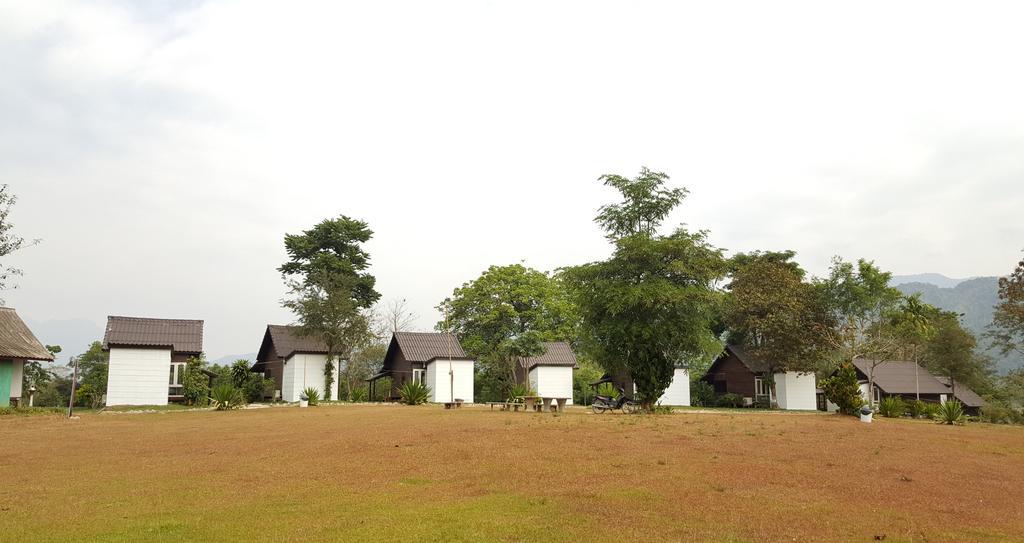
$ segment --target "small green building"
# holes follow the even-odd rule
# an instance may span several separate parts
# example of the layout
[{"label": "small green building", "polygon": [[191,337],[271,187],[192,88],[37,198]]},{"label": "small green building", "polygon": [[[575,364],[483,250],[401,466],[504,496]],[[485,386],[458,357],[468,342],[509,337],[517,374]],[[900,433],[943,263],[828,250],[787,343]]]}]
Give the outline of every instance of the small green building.
[{"label": "small green building", "polygon": [[38,340],[12,308],[0,307],[0,407],[6,407],[18,403],[22,395],[22,384],[24,377],[24,363],[29,360],[46,361],[53,361],[53,357]]}]

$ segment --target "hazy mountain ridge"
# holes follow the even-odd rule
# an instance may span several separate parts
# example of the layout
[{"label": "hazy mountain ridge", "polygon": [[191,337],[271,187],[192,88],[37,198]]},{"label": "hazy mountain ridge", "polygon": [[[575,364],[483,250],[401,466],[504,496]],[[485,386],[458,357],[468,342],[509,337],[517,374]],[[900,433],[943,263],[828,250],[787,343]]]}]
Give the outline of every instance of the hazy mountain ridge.
[{"label": "hazy mountain ridge", "polygon": [[953,288],[963,282],[973,278],[961,279],[951,278],[938,273],[920,273],[922,274],[900,275],[896,275],[891,278],[890,283],[892,286],[896,286],[913,283],[921,283],[944,288]]},{"label": "hazy mountain ridge", "polygon": [[[994,359],[1000,372],[1024,366],[1024,357],[1009,355],[1003,356],[992,350],[987,350],[990,343],[982,336],[991,322],[994,308],[998,301],[998,277],[979,277],[963,280],[951,279],[940,274],[928,274],[893,277],[892,285],[905,294],[920,293],[922,301],[945,310],[963,313],[962,321],[965,327],[971,331],[978,337],[979,349],[984,351]],[[953,287],[943,287],[933,283],[920,281],[908,282],[899,282],[899,278],[921,278],[919,277],[942,278],[946,284],[954,281]]]}]

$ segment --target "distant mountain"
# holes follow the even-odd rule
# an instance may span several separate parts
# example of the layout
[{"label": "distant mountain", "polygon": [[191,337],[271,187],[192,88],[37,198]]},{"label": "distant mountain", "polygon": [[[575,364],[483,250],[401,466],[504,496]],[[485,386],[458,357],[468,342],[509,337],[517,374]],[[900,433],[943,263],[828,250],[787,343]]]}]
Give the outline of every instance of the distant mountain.
[{"label": "distant mountain", "polygon": [[247,360],[254,363],[258,353],[246,353],[248,354],[230,355],[223,356],[215,360],[210,361],[210,364],[229,365],[240,359]]},{"label": "distant mountain", "polygon": [[[952,287],[943,287],[927,282],[916,282],[896,283],[894,278],[894,287],[906,294],[920,293],[922,301],[945,310],[963,313],[962,321],[965,327],[971,331],[978,337],[979,349],[993,357],[1000,372],[1024,366],[1024,357],[1009,355],[1004,357],[993,351],[986,351],[990,344],[987,340],[981,337],[992,320],[993,308],[998,302],[998,277],[979,277],[960,281]],[[922,274],[918,276],[902,276],[906,277],[939,277],[949,281],[956,281],[937,274]]]},{"label": "distant mountain", "polygon": [[966,279],[953,279],[937,273],[921,273],[923,274],[903,275],[892,276],[890,284],[894,286],[911,283],[923,283],[933,285],[942,288],[954,288]]}]

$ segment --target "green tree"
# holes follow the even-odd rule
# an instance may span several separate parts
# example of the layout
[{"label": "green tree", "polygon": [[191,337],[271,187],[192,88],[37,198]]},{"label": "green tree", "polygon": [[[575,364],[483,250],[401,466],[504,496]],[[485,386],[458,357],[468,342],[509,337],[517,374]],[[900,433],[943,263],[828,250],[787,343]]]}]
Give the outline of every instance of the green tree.
[{"label": "green tree", "polygon": [[83,393],[83,397],[88,399],[92,407],[99,407],[103,396],[106,392],[107,386],[109,359],[109,353],[104,351],[101,341],[93,341],[85,352],[78,356],[79,372],[79,386],[87,391]]},{"label": "green tree", "polygon": [[[17,197],[8,190],[8,185],[3,183],[0,187],[0,258],[5,258],[9,255],[23,248],[36,244],[39,240],[27,241],[23,238],[15,234],[12,230],[14,226],[10,221],[9,216],[12,208],[17,201]],[[5,265],[0,265],[0,291],[12,288],[10,282],[13,277],[21,276],[23,273],[21,269]],[[0,299],[0,305],[4,301]]]},{"label": "green tree", "polygon": [[675,367],[688,365],[688,361],[710,357],[721,351],[721,345],[710,329],[720,309],[720,296],[713,286],[724,277],[727,267],[721,250],[711,246],[704,231],[692,233],[680,227],[668,236],[657,235],[656,230],[687,192],[683,189],[666,189],[663,185],[669,176],[644,169],[636,180],[630,180],[617,175],[600,178],[621,191],[623,203],[602,207],[595,221],[604,228],[615,247],[610,259],[565,269],[563,273],[580,311],[584,350],[610,373],[627,370],[636,385],[640,403],[649,410],[671,382]]},{"label": "green tree", "polygon": [[562,340],[574,343],[578,332],[578,313],[560,279],[519,264],[503,266],[491,266],[477,278],[462,285],[437,307],[447,318],[436,325],[437,330],[449,330],[457,336],[466,352],[480,361],[484,388],[504,395],[517,383],[517,371],[522,360],[544,353],[540,342]]},{"label": "green tree", "polygon": [[[936,333],[936,322],[940,317],[941,311],[937,308],[921,301],[919,294],[915,294],[902,299],[898,306],[889,311],[887,318],[893,334],[897,341],[895,348],[899,358],[913,362],[919,366],[925,349]],[[917,391],[915,399],[920,400],[920,395]],[[914,377],[919,380],[920,372]]]},{"label": "green tree", "polygon": [[1005,355],[1013,351],[1024,355],[1024,260],[1021,260],[1013,272],[1008,276],[999,278],[999,302],[995,309],[992,322],[986,335],[992,339],[994,345]]},{"label": "green tree", "polygon": [[988,382],[993,372],[992,362],[989,358],[974,352],[977,342],[973,334],[962,326],[958,314],[951,312],[941,312],[935,322],[935,332],[926,345],[924,356],[924,366],[934,374],[948,378],[954,395],[957,381],[973,389],[984,390],[990,388]]},{"label": "green tree", "polygon": [[864,403],[860,390],[856,372],[852,364],[843,363],[832,376],[822,380],[820,384],[826,399],[837,406],[842,413],[849,414],[854,414]]},{"label": "green tree", "polygon": [[183,382],[183,394],[186,404],[191,405],[205,405],[209,402],[210,396],[209,378],[203,370],[206,365],[205,358],[201,357],[190,357],[187,362]]},{"label": "green tree", "polygon": [[[22,385],[23,397],[28,397],[31,388],[34,387],[38,390],[41,390],[49,384],[55,377],[55,373],[44,365],[42,361],[29,360],[24,363]],[[45,345],[44,348],[55,358],[63,350],[59,345]]]},{"label": "green tree", "polygon": [[771,253],[753,257],[742,266],[734,268],[725,307],[725,320],[729,327],[729,341],[746,346],[769,365],[770,373],[785,371],[813,372],[821,369],[823,356],[828,347],[821,331],[831,327],[827,322],[828,316],[817,287],[802,280],[803,273],[795,263],[776,258]]},{"label": "green tree", "polygon": [[688,192],[685,188],[666,188],[669,176],[661,172],[654,172],[644,167],[636,178],[632,179],[614,174],[605,174],[598,179],[605,184],[618,190],[622,197],[622,202],[601,207],[595,220],[605,231],[608,238],[612,241],[634,235],[654,236],[657,229],[672,210],[679,205]]},{"label": "green tree", "polygon": [[860,357],[865,358],[869,367],[869,397],[873,398],[875,369],[885,360],[890,358],[898,352],[899,341],[888,318],[903,297],[899,291],[889,286],[891,273],[883,272],[870,261],[859,259],[855,266],[837,257],[833,261],[828,278],[818,281],[830,319],[830,325],[822,328],[823,337],[845,363]]},{"label": "green tree", "polygon": [[369,255],[362,247],[373,235],[365,222],[342,216],[337,219],[327,219],[301,234],[285,236],[285,246],[289,260],[278,269],[286,279],[290,290],[290,297],[282,301],[282,305],[297,314],[301,335],[316,337],[324,343],[327,350],[327,363],[324,377],[325,399],[329,400],[334,379],[335,357],[349,357],[353,347],[365,341],[370,334],[370,319],[367,311],[381,296],[374,288],[376,279],[367,271],[369,265]]}]

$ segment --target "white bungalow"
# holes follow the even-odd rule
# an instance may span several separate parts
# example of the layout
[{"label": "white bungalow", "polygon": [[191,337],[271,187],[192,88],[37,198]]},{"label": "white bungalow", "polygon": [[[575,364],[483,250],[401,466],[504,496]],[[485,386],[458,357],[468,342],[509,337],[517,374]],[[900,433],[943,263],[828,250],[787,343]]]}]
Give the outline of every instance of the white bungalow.
[{"label": "white bungalow", "polygon": [[[321,399],[325,398],[325,372],[327,364],[327,348],[319,338],[300,335],[298,326],[268,325],[252,371],[261,373],[275,381],[275,396],[287,402],[298,402],[302,391],[308,388],[314,388],[319,392]],[[335,356],[334,374],[330,397],[337,400],[340,380],[340,363]]]},{"label": "white bungalow", "polygon": [[388,347],[381,372],[370,378],[371,397],[379,379],[388,377],[392,380],[388,398],[396,399],[402,386],[407,382],[414,381],[425,384],[430,390],[429,402],[446,403],[461,400],[465,403],[473,403],[474,393],[474,374],[475,360],[467,356],[455,336],[448,333],[395,332]]},{"label": "white bungalow", "polygon": [[38,340],[12,308],[0,307],[0,408],[18,404],[23,392],[24,366],[27,361],[53,361],[53,357]]},{"label": "white bungalow", "polygon": [[544,353],[536,357],[521,359],[516,369],[518,382],[523,382],[528,378],[530,388],[542,397],[567,398],[567,404],[571,406],[573,395],[573,372],[578,366],[576,358],[569,344],[565,342],[547,342],[542,344],[544,349]]},{"label": "white bungalow", "polygon": [[190,357],[197,357],[202,355],[203,320],[164,319],[109,316],[103,342],[103,349],[109,352],[108,378],[106,405],[166,405],[170,402],[184,401],[183,391],[185,367]]}]

